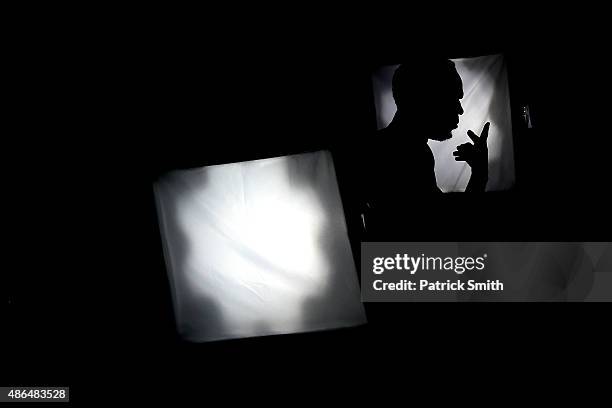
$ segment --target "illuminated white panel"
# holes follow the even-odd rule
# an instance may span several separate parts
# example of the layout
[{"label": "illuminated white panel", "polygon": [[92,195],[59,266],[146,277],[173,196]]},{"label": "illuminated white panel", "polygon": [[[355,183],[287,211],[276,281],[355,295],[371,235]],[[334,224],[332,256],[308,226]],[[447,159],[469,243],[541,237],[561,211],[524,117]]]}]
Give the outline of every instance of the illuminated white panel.
[{"label": "illuminated white panel", "polygon": [[329,329],[357,325],[365,322],[355,267],[349,242],[331,154],[327,151],[177,171],[168,174],[155,183],[155,192],[178,329],[182,337],[193,342]]},{"label": "illuminated white panel", "polygon": [[[468,183],[471,172],[467,163],[454,160],[453,152],[459,144],[471,142],[467,134],[468,129],[480,134],[485,123],[490,121],[490,128],[488,140],[489,158],[489,180],[486,190],[503,190],[512,187],[515,181],[514,155],[506,62],[501,54],[474,58],[454,59],[455,67],[463,83],[464,96],[461,102],[464,112],[460,117],[458,128],[452,131],[452,138],[444,142],[428,141],[436,162],[435,171],[438,187],[443,191],[464,191]],[[377,125],[380,130],[391,122],[396,111],[396,107],[391,90],[392,77],[395,70],[399,65],[384,66],[374,73],[373,80],[375,102],[377,114]],[[418,65],[418,59],[413,62]]]}]

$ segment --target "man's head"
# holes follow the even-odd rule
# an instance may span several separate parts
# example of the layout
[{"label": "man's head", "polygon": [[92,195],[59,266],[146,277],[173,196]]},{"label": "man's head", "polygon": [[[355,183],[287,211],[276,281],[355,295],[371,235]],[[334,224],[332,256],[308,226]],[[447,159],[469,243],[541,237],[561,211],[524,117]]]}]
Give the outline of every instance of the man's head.
[{"label": "man's head", "polygon": [[415,128],[427,132],[426,136],[430,139],[439,141],[451,138],[451,131],[457,127],[459,121],[459,117],[463,112],[460,101],[463,96],[463,88],[461,79],[458,74],[452,61],[443,59],[433,59],[428,61],[399,65],[394,74],[392,84],[392,91],[398,111],[403,119],[414,122]]}]

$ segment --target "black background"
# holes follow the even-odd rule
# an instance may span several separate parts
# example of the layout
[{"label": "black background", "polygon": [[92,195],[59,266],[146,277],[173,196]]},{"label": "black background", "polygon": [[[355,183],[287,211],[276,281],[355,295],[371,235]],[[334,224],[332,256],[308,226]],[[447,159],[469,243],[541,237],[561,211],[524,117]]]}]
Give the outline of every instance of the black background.
[{"label": "black background", "polygon": [[402,230],[388,240],[609,241],[609,182],[605,42],[597,21],[590,18],[588,31],[569,30],[582,15],[572,15],[573,23],[551,27],[552,18],[529,11],[450,14],[429,19],[413,12],[406,22],[357,23],[347,14],[298,22],[281,18],[216,21],[216,13],[170,13],[120,12],[99,20],[89,11],[85,17],[56,20],[29,10],[10,35],[11,105],[6,115],[12,123],[4,144],[6,221],[3,302],[8,312],[2,329],[4,383],[18,385],[70,385],[74,402],[111,398],[102,388],[118,386],[121,396],[202,396],[231,386],[225,397],[267,400],[284,388],[298,389],[301,394],[330,388],[349,396],[378,385],[370,377],[405,381],[458,375],[469,367],[480,369],[481,378],[496,367],[534,371],[601,359],[608,306],[581,304],[367,304],[368,325],[351,329],[200,344],[183,343],[176,335],[151,186],[156,177],[167,170],[275,156],[326,148],[333,154],[355,254],[359,255],[359,172],[367,170],[368,162],[360,148],[376,127],[369,72],[374,65],[430,56],[464,57],[503,52],[508,58],[512,105],[531,104],[535,129],[515,129],[517,185],[513,191],[483,196],[452,196],[447,204],[467,218],[448,217],[443,207],[424,214],[411,230]]}]

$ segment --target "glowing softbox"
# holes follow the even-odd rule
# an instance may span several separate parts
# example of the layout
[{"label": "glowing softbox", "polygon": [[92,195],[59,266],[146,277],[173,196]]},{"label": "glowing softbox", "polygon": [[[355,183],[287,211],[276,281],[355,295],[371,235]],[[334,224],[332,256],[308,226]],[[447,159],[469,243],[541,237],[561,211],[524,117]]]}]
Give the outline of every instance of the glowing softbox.
[{"label": "glowing softbox", "polygon": [[[465,162],[454,160],[453,153],[457,146],[470,141],[467,135],[467,130],[471,130],[479,134],[486,122],[491,122],[488,140],[489,158],[489,179],[486,190],[503,190],[513,187],[515,180],[514,154],[507,69],[503,55],[492,55],[472,58],[453,59],[457,72],[462,79],[464,95],[461,101],[464,113],[460,118],[459,127],[452,132],[453,138],[444,142],[428,141],[435,158],[435,173],[438,186],[443,192],[464,191],[468,183],[471,172]],[[392,75],[399,65],[390,65],[379,68],[373,75],[374,98],[376,109],[378,130],[388,126],[397,110],[392,94]],[[404,62],[418,64],[418,60]],[[413,79],[419,82],[419,77]]]},{"label": "glowing softbox", "polygon": [[327,151],[175,171],[163,176],[154,187],[178,330],[182,337],[192,342],[331,329],[363,324],[365,320],[355,268],[331,154]]}]

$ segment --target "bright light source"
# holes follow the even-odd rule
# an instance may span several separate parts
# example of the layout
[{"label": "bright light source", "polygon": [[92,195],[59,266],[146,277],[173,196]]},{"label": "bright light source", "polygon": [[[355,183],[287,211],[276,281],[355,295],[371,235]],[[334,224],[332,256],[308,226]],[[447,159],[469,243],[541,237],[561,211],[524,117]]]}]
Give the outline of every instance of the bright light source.
[{"label": "bright light source", "polygon": [[365,318],[331,155],[327,151],[179,171],[166,175],[155,186],[162,235],[172,288],[178,330],[184,338],[194,341],[203,341],[338,328],[365,323]]}]

